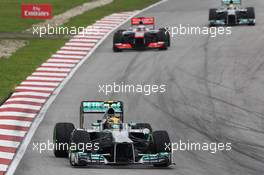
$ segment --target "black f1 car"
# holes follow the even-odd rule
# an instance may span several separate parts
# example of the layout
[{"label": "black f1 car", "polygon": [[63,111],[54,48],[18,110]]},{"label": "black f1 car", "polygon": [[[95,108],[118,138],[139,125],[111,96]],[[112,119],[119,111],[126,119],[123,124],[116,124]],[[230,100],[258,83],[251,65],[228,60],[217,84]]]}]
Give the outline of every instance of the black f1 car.
[{"label": "black f1 car", "polygon": [[212,26],[235,25],[255,25],[255,11],[253,7],[242,8],[241,5],[241,0],[222,0],[222,7],[217,9],[210,9],[209,12],[209,25]]},{"label": "black f1 car", "polygon": [[[169,136],[167,131],[153,131],[151,125],[147,123],[124,123],[123,104],[121,101],[85,101],[81,103],[80,112],[80,128],[75,128],[72,123],[57,123],[54,129],[53,139],[55,144],[54,153],[56,157],[68,157],[71,165],[74,166],[84,166],[93,164],[100,165],[98,164],[109,165],[129,165],[134,164],[152,165],[156,167],[169,167],[172,163],[172,155]],[[89,129],[84,126],[85,113],[92,114],[103,114],[102,120],[95,121]]]},{"label": "black f1 car", "polygon": [[127,30],[119,30],[114,34],[113,43],[113,51],[115,52],[119,52],[123,50],[127,50],[132,49],[137,50],[152,49],[167,50],[167,49],[170,45],[170,35],[168,31],[164,28],[161,28],[158,30],[155,29],[155,19],[152,17],[140,17],[138,18],[132,18],[131,21],[132,27]]}]

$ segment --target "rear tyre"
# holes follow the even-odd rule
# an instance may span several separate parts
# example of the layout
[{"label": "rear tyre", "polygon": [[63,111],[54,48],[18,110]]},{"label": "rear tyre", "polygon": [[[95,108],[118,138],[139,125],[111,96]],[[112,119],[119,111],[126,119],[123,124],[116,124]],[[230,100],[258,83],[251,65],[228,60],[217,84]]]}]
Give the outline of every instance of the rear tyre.
[{"label": "rear tyre", "polygon": [[[217,20],[217,11],[216,13],[217,9],[213,8],[209,10],[209,21],[213,21]],[[209,25],[211,26],[214,26],[215,24],[211,22],[210,23]]]},{"label": "rear tyre", "polygon": [[55,143],[54,154],[57,157],[68,157],[68,149],[69,147],[71,134],[74,129],[74,125],[71,123],[57,123],[54,128],[53,137],[53,143]]},{"label": "rear tyre", "polygon": [[150,124],[148,123],[137,123],[136,125],[131,128],[134,129],[145,129],[146,128],[150,130],[150,132],[152,132],[152,128]]},{"label": "rear tyre", "polygon": [[[168,135],[167,131],[154,131],[153,134],[153,148],[154,153],[169,152],[171,152],[171,148],[170,146],[168,147],[165,145],[170,145],[171,142],[170,141],[169,135]],[[161,163],[154,164],[154,167],[167,167],[171,164],[171,160],[166,160],[168,161],[165,161]]]},{"label": "rear tyre", "polygon": [[113,43],[113,51],[116,52],[121,52],[122,50],[123,49],[118,49],[115,45],[115,44],[120,43],[122,43],[123,34],[122,33],[126,30],[119,30],[114,34]]},{"label": "rear tyre", "polygon": [[[255,19],[255,11],[254,7],[248,7],[247,10],[247,18],[250,19]],[[255,22],[251,22],[253,23],[249,23],[249,25],[255,25]]]}]

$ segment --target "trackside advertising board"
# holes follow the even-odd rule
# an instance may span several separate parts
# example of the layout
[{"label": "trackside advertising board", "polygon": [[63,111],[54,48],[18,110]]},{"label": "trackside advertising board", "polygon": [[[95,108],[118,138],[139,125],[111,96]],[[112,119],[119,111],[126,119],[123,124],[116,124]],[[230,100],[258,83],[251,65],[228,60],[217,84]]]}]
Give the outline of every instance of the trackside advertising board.
[{"label": "trackside advertising board", "polygon": [[22,3],[21,10],[22,15],[21,13],[22,18],[35,19],[51,19],[52,17],[52,8],[51,4],[26,4]]}]

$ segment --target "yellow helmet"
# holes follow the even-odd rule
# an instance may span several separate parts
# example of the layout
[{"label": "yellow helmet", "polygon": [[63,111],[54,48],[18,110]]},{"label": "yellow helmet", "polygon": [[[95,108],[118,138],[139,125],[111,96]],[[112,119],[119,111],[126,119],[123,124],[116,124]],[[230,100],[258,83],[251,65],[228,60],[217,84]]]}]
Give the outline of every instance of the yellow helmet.
[{"label": "yellow helmet", "polygon": [[115,116],[108,118],[107,123],[110,124],[120,124],[121,123],[120,118],[121,117]]}]

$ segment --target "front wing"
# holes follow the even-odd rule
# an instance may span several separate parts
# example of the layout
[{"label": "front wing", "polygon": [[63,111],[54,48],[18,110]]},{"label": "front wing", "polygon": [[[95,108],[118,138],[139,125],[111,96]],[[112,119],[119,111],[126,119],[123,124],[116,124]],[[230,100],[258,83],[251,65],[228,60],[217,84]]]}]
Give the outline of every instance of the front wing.
[{"label": "front wing", "polygon": [[[221,20],[210,20],[209,22],[210,26],[221,26],[228,25],[227,20],[223,19],[219,19]],[[237,25],[251,25],[255,24],[255,19],[250,19],[252,18],[246,19],[240,18],[236,24]]]},{"label": "front wing", "polygon": [[[124,164],[124,162],[112,162],[108,161],[106,157],[111,155],[109,154],[95,154],[91,153],[75,152],[71,152],[70,161],[74,161],[74,164],[77,165],[85,163],[87,165],[112,165]],[[152,154],[139,154],[140,158],[141,157],[137,162],[136,160],[129,162],[125,162],[125,164],[133,165],[146,165],[161,164],[165,162],[169,162],[169,164],[172,164],[172,154],[167,152],[160,152],[162,153]]]}]

